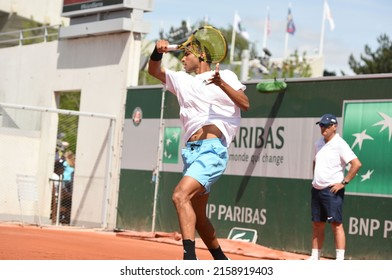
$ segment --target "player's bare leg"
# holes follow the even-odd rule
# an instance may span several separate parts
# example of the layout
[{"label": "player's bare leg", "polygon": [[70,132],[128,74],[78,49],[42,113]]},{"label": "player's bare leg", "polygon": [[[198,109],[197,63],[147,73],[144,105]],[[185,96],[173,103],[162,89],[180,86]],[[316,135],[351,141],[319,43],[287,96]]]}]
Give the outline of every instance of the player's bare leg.
[{"label": "player's bare leg", "polygon": [[196,221],[196,229],[199,235],[207,247],[208,249],[213,248],[217,248],[219,245],[215,234],[215,230],[206,215],[206,206],[208,199],[209,195],[207,193],[203,195],[196,195],[192,200],[193,207],[197,218]]},{"label": "player's bare leg", "polygon": [[209,194],[201,194],[203,195],[196,194],[192,199],[193,206],[196,216],[196,229],[200,237],[203,241],[210,252],[214,259],[219,260],[226,260],[227,258],[222,251],[216,236],[216,232],[213,226],[207,216],[206,209],[207,201],[208,203]]},{"label": "player's bare leg", "polygon": [[182,235],[184,250],[184,259],[196,259],[195,248],[195,238],[196,216],[191,200],[194,196],[204,191],[203,186],[197,181],[191,177],[185,175],[180,181],[175,188],[172,196],[172,200],[176,209],[177,214],[181,233]]}]

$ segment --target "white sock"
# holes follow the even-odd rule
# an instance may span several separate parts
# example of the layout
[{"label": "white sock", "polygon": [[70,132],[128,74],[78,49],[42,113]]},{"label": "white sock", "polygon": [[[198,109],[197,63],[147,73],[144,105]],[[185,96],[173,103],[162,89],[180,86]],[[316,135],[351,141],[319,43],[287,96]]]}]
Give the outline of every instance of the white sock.
[{"label": "white sock", "polygon": [[320,249],[312,249],[311,254],[311,255],[310,259],[317,260],[319,260],[320,259],[321,251]]},{"label": "white sock", "polygon": [[345,250],[343,249],[336,249],[336,260],[344,260]]}]

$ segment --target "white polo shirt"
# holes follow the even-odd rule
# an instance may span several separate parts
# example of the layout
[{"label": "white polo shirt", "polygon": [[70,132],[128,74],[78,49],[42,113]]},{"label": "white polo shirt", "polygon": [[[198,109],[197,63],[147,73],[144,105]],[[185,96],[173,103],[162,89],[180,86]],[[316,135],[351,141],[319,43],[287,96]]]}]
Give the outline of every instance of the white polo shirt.
[{"label": "white polo shirt", "polygon": [[315,142],[315,161],[314,178],[312,182],[313,187],[317,189],[323,189],[335,183],[340,182],[344,179],[344,173],[346,166],[349,162],[357,157],[351,149],[344,139],[341,138],[339,134],[335,134],[335,136],[327,143],[325,143],[324,138],[320,138],[319,140]]},{"label": "white polo shirt", "polygon": [[[173,71],[165,68],[166,74],[166,88],[177,96],[180,107],[180,119],[184,128],[184,141],[186,142],[197,130],[206,125],[213,124],[219,128],[223,135],[223,144],[228,147],[232,141],[240,126],[241,112],[239,107],[228,97],[226,93],[217,86],[213,84],[207,85],[207,81],[214,75],[214,70],[193,76],[183,71]],[[235,73],[229,70],[219,70],[221,78],[235,90],[245,90],[246,86],[239,81]]]}]

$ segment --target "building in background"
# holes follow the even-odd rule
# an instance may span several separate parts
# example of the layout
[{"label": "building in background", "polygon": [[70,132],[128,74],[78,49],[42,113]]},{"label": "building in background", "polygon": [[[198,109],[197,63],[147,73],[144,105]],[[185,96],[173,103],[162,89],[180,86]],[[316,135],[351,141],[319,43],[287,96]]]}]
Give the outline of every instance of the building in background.
[{"label": "building in background", "polygon": [[14,31],[26,28],[27,23],[32,21],[44,25],[61,25],[65,26],[69,24],[69,19],[61,16],[61,13],[63,4],[63,0],[41,0],[37,1],[31,0],[2,0],[0,3],[0,33]]}]

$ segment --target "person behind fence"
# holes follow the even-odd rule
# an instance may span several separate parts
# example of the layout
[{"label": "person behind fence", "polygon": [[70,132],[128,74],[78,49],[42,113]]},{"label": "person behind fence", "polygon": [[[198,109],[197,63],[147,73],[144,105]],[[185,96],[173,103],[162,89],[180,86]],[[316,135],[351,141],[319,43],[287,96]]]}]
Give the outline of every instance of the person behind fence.
[{"label": "person behind fence", "polygon": [[64,175],[63,179],[65,183],[65,187],[67,191],[72,192],[73,186],[73,179],[75,167],[75,157],[73,152],[68,150],[64,154],[64,159],[63,163],[64,167]]},{"label": "person behind fence", "polygon": [[[313,231],[312,236],[312,251],[309,260],[319,260],[325,237],[324,233],[326,221],[331,224],[335,242],[336,254],[336,260],[344,260],[346,242],[344,229],[342,224],[343,218],[343,206],[345,190],[345,186],[355,177],[362,164],[346,142],[336,131],[338,124],[336,116],[329,114],[324,114],[316,124],[319,125],[322,136],[319,140],[315,142],[315,155],[313,163],[313,171],[314,177],[312,182],[311,195],[311,205],[312,227]],[[350,165],[348,172],[345,175],[346,165]]]},{"label": "person behind fence", "polygon": [[64,183],[62,197],[62,201],[61,203],[64,210],[61,217],[61,223],[68,224],[70,223],[71,210],[72,204],[73,182],[75,166],[75,157],[73,152],[69,150],[64,153],[64,159],[63,163],[64,169],[63,179]]},{"label": "person behind fence", "polygon": [[160,66],[163,53],[167,52],[168,41],[159,39],[149,61],[149,74],[163,82],[169,91],[176,95],[180,106],[180,118],[185,130],[184,135],[185,147],[182,151],[182,156],[184,163],[183,176],[175,188],[172,197],[177,214],[182,237],[183,249],[183,260],[196,260],[195,245],[195,229],[215,260],[228,260],[223,252],[216,236],[216,232],[206,214],[206,207],[212,186],[225,171],[228,159],[227,150],[238,129],[241,117],[240,112],[249,108],[249,101],[244,92],[246,86],[241,83],[235,73],[229,70],[219,71],[219,63],[212,71],[208,50],[200,47],[197,41],[189,44],[184,52],[184,56],[181,60],[186,71],[174,71]]},{"label": "person behind fence", "polygon": [[69,147],[69,143],[63,140],[65,137],[65,133],[59,133],[57,136],[56,149],[55,160],[63,159],[64,155],[64,151]]}]

